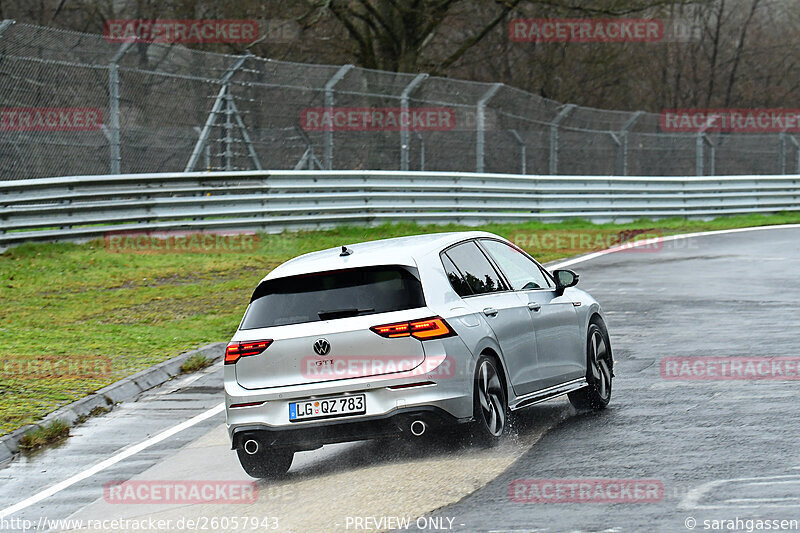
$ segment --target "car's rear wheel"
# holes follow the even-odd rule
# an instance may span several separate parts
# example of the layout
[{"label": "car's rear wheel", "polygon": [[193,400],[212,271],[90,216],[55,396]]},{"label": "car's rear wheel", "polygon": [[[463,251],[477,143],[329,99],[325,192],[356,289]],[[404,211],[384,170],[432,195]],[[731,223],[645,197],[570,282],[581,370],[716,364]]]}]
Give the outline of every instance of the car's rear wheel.
[{"label": "car's rear wheel", "polygon": [[502,381],[502,377],[498,370],[497,363],[493,358],[484,355],[478,360],[474,390],[474,415],[473,434],[480,443],[490,445],[499,441],[507,431],[509,418],[506,393]]},{"label": "car's rear wheel", "polygon": [[[249,453],[243,448],[237,449],[238,458],[243,469],[250,476],[256,478],[276,478],[285,475],[288,471],[293,461],[294,451],[288,448],[277,448],[269,449],[262,446],[258,445],[254,453]],[[254,451],[251,446],[250,451]]]},{"label": "car's rear wheel", "polygon": [[569,393],[568,397],[573,406],[578,409],[603,409],[608,405],[611,396],[613,373],[613,359],[607,332],[602,325],[596,322],[592,322],[589,327],[587,335],[587,377],[588,387]]}]

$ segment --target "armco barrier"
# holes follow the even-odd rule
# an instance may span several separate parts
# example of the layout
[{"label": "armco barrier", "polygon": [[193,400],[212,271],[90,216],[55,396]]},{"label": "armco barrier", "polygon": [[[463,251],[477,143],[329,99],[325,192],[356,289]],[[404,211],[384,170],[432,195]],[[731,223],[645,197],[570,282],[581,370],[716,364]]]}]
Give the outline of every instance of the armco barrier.
[{"label": "armco barrier", "polygon": [[33,240],[69,240],[99,238],[110,232],[129,231],[240,229],[273,232],[283,229],[325,227],[344,224],[374,224],[397,221],[476,224],[491,222],[582,218],[598,221],[624,221],[642,217],[655,218],[672,216],[701,217],[800,210],[800,175],[675,177],[567,176],[385,171],[238,171],[84,176],[0,181],[0,247]]}]

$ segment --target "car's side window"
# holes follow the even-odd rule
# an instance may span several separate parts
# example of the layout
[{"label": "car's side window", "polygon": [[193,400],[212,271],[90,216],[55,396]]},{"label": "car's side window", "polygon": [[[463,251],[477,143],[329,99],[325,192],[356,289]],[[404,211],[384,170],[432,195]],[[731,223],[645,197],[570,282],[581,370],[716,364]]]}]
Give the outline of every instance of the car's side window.
[{"label": "car's side window", "polygon": [[444,268],[451,285],[457,294],[462,297],[472,295],[473,292],[457,268],[446,254],[441,254],[441,257]]},{"label": "car's side window", "polygon": [[481,243],[496,262],[505,275],[514,290],[526,290],[552,287],[548,280],[541,270],[538,265],[517,249],[500,241],[489,239],[482,239]]},{"label": "car's side window", "polygon": [[[475,242],[470,241],[453,247],[447,250],[444,255],[448,257],[463,276],[464,281],[474,294],[479,294],[507,290],[499,274]],[[454,285],[454,290],[459,291]]]}]

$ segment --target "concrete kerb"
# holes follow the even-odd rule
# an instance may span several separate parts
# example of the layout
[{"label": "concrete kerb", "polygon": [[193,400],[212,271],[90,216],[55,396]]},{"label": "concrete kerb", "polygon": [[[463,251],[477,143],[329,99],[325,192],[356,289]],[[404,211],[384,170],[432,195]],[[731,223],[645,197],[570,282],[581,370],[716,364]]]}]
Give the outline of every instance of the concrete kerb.
[{"label": "concrete kerb", "polygon": [[68,404],[49,414],[39,422],[22,427],[0,438],[0,464],[7,462],[19,453],[19,443],[23,436],[30,431],[48,424],[55,420],[60,420],[72,426],[90,416],[97,409],[110,410],[117,403],[135,399],[143,392],[158,386],[181,374],[181,367],[186,360],[198,354],[203,355],[214,364],[224,356],[225,342],[210,343],[198,349],[187,352],[122,379],[72,403]]}]

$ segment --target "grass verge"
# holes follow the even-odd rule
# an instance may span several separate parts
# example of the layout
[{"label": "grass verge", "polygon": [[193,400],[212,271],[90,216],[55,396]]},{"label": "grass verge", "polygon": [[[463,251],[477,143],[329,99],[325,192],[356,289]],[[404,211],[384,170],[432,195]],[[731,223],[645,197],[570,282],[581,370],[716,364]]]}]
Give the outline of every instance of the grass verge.
[{"label": "grass verge", "polygon": [[37,449],[46,445],[54,443],[64,439],[69,435],[69,425],[60,420],[54,420],[51,422],[28,432],[21,438],[18,445],[21,450],[30,451]]},{"label": "grass verge", "polygon": [[[476,229],[463,226],[420,226],[413,224],[384,225],[377,227],[343,227],[326,231],[291,232],[260,236],[253,249],[245,253],[121,253],[108,250],[101,240],[80,244],[25,244],[0,253],[0,396],[0,435],[35,421],[59,407],[126,376],[181,353],[212,342],[227,340],[234,333],[256,283],[278,264],[302,253],[363,241],[422,233]],[[773,224],[800,223],[800,213],[765,216],[758,215],[722,218],[709,221],[680,219],[642,220],[627,224],[594,224],[580,220],[559,223],[491,224],[479,228],[510,238],[543,262],[605,248],[622,239]]]},{"label": "grass verge", "polygon": [[182,373],[192,373],[207,367],[211,364],[211,360],[210,360],[205,356],[199,353],[190,357],[181,365],[180,369]]}]

